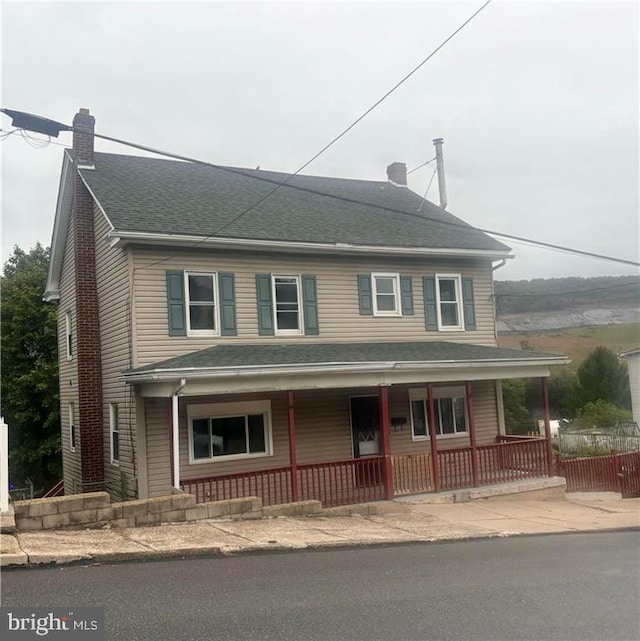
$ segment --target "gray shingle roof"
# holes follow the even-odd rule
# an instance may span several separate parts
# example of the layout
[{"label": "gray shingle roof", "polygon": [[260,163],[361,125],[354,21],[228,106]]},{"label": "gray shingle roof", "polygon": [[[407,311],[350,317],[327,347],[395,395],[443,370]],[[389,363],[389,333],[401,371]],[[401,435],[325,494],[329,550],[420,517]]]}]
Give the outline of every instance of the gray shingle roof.
[{"label": "gray shingle roof", "polygon": [[380,362],[467,362],[531,360],[562,358],[558,356],[525,351],[447,342],[410,342],[364,343],[311,343],[240,345],[219,345],[176,357],[132,370],[128,373],[135,374],[163,370],[257,367],[276,365],[350,364]]},{"label": "gray shingle roof", "polygon": [[81,169],[80,172],[117,231],[176,234],[293,242],[342,243],[362,245],[505,251],[509,248],[407,189],[385,182],[298,175],[245,215],[218,233],[219,229],[254,204],[290,175],[268,171],[231,168],[221,169],[178,161],[95,153],[95,170]]}]

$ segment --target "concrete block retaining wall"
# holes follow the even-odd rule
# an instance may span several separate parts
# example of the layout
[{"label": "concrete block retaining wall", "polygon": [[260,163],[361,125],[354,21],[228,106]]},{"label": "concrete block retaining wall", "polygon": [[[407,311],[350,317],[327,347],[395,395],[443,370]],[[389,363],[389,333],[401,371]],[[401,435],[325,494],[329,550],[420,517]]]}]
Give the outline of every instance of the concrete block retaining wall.
[{"label": "concrete block retaining wall", "polygon": [[13,503],[17,530],[70,529],[116,527],[120,528],[157,525],[164,523],[187,522],[216,518],[237,519],[256,519],[279,516],[307,516],[320,513],[322,508],[319,501],[306,501],[263,508],[261,500],[257,496],[205,503],[197,503],[193,495],[182,493],[149,499],[112,503],[109,494],[104,491],[53,498],[18,501]]}]

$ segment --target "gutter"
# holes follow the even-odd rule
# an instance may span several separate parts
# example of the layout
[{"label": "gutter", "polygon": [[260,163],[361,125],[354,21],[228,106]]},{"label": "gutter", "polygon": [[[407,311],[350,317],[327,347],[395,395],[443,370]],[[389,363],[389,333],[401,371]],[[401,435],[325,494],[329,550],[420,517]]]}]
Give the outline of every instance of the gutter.
[{"label": "gutter", "polygon": [[231,368],[220,367],[198,368],[174,368],[158,369],[141,372],[124,372],[124,380],[129,384],[142,383],[167,382],[183,379],[227,378],[234,377],[238,378],[283,375],[309,375],[333,373],[406,371],[428,369],[436,370],[453,369],[466,369],[476,366],[495,368],[510,366],[514,367],[563,365],[569,363],[570,359],[565,356],[552,356],[548,357],[507,360],[483,359],[471,361],[418,361],[351,363],[341,363],[311,364],[307,366],[289,365],[240,366]]}]

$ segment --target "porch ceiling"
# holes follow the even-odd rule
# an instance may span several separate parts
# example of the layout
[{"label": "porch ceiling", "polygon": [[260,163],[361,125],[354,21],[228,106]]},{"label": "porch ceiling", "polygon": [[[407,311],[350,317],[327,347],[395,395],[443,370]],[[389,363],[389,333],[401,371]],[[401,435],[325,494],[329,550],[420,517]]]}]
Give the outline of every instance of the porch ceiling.
[{"label": "porch ceiling", "polygon": [[432,381],[473,380],[542,376],[548,375],[549,366],[569,363],[569,359],[564,356],[449,342],[416,341],[377,343],[320,343],[219,345],[128,371],[123,375],[130,384],[143,384],[146,389],[145,395],[156,396],[170,395],[179,381],[189,383],[182,393],[219,393],[225,391],[265,391],[287,389],[328,388]]}]

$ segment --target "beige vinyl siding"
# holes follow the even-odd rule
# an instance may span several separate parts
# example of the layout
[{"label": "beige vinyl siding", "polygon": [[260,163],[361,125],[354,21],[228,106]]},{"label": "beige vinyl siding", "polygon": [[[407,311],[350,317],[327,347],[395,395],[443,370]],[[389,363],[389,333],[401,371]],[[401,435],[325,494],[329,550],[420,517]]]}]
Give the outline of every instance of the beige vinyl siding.
[{"label": "beige vinyl siding", "polygon": [[[203,251],[181,252],[177,250],[157,251],[137,247],[133,250],[135,313],[137,330],[135,366],[141,366],[211,346],[217,342],[231,343],[311,341],[315,342],[390,341],[426,340],[463,342],[495,346],[491,282],[492,274],[490,261],[432,260],[295,255],[291,256]],[[234,337],[169,337],[168,331],[165,270],[208,271],[226,271],[235,273],[238,336]],[[301,337],[260,336],[258,332],[255,280],[256,273],[293,274],[311,274],[316,276],[320,332],[319,336]],[[422,276],[437,274],[456,274],[473,277],[477,331],[425,331]],[[399,317],[360,316],[357,283],[357,275],[371,272],[389,272],[412,276],[414,315]]]},{"label": "beige vinyl siding", "polygon": [[[110,247],[106,235],[110,228],[105,218],[98,208],[94,208],[97,286],[100,318],[103,401],[104,457],[105,465],[105,489],[115,498],[136,498],[135,479],[137,474],[135,455],[135,403],[130,387],[124,383],[122,374],[130,365],[131,328],[130,323],[128,256],[126,249]],[[119,431],[119,465],[111,464],[110,449],[110,424],[109,407],[111,403],[117,404]]]},{"label": "beige vinyl siding", "polygon": [[146,432],[146,445],[148,496],[152,497],[170,494],[172,490],[171,467],[171,399],[146,399],[145,404]]},{"label": "beige vinyl siding", "polygon": [[476,437],[477,445],[488,445],[496,443],[496,439],[499,435],[499,423],[496,392],[495,381],[486,380],[488,381],[478,381],[473,383],[473,405],[475,421]]},{"label": "beige vinyl siding", "polygon": [[[63,475],[65,486],[65,493],[70,494],[81,490],[80,433],[78,422],[79,409],[78,404],[77,371],[77,332],[75,308],[75,295],[74,238],[70,227],[65,244],[60,279],[60,298],[57,305],[58,354],[59,366],[60,396],[61,445],[62,451]],[[75,409],[76,435],[76,445],[75,452],[70,451],[69,402],[74,403]],[[71,322],[72,344],[72,360],[67,359],[65,316],[68,312]]]}]

